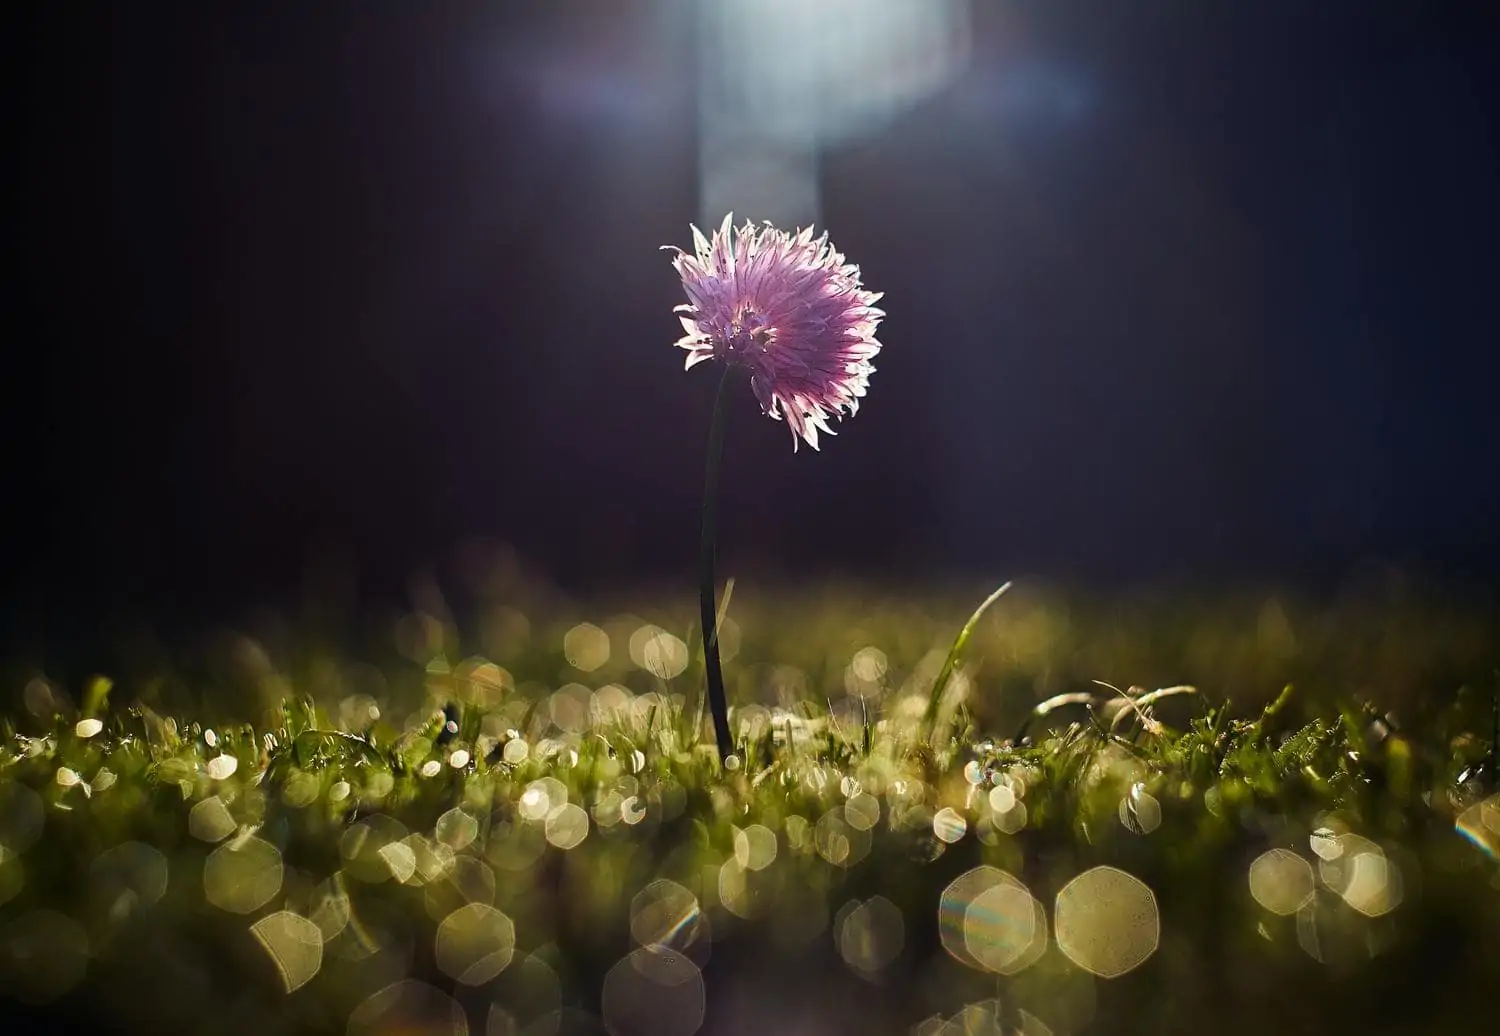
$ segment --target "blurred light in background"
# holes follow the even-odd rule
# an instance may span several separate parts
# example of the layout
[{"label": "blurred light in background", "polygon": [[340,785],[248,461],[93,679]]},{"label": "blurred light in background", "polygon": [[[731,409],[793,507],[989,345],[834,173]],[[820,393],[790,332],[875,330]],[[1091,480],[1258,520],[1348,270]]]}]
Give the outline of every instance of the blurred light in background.
[{"label": "blurred light in background", "polygon": [[710,0],[699,11],[699,92],[700,216],[703,226],[717,225],[726,211],[783,225],[808,225],[820,217],[817,171],[820,149],[876,132],[892,118],[948,85],[965,65],[969,44],[968,0],[824,0],[813,5],[802,0]]}]

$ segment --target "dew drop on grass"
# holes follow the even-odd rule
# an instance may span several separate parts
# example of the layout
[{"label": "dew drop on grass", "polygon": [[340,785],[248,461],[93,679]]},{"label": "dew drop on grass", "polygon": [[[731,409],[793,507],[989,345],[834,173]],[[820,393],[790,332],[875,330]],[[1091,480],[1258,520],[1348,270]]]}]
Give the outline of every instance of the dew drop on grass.
[{"label": "dew drop on grass", "polygon": [[641,822],[646,817],[646,810],[641,804],[638,796],[632,795],[622,799],[620,806],[620,817],[625,824],[633,826]]},{"label": "dew drop on grass", "polygon": [[1118,809],[1120,823],[1128,830],[1136,834],[1147,835],[1153,832],[1161,823],[1161,809],[1158,800],[1145,790],[1145,784],[1136,782],[1121,800]]},{"label": "dew drop on grass", "polygon": [[228,754],[221,754],[208,762],[205,768],[207,775],[214,780],[226,780],[236,772],[238,767],[238,758]]}]

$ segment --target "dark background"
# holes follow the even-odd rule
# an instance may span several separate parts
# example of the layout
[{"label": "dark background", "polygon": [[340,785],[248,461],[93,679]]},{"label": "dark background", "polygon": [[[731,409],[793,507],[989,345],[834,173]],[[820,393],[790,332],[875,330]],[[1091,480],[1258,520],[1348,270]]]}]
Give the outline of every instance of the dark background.
[{"label": "dark background", "polygon": [[[685,243],[699,203],[694,4],[633,0],[534,4],[26,4],[6,14],[7,242],[18,262],[6,302],[4,620],[10,637],[88,633],[120,613],[191,624],[230,616],[250,603],[291,597],[328,558],[358,575],[361,599],[398,594],[408,574],[474,537],[505,543],[580,594],[650,580],[693,587],[702,457],[715,376],[682,372],[672,308],[681,293],[660,244]],[[908,579],[1042,574],[1104,587],[1186,577],[1315,585],[1377,560],[1480,583],[1500,573],[1496,318],[1500,202],[1495,5],[1374,2],[974,3],[972,63],[957,82],[875,135],[822,156],[823,222],[889,311],[867,405],[821,453],[792,453],[788,430],[759,416],[746,388],[731,418],[723,507],[726,567],[809,578],[833,572]]]}]

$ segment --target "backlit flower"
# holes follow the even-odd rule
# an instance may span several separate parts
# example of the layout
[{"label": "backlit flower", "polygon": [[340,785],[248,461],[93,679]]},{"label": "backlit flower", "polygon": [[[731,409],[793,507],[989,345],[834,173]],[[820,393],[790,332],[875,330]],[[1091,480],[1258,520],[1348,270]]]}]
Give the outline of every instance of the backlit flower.
[{"label": "backlit flower", "polygon": [[792,431],[795,449],[799,437],[817,450],[819,431],[833,435],[826,418],[854,414],[874,369],[870,361],[882,347],[874,336],[884,312],[872,306],[882,296],[862,289],[859,270],[830,246],[826,233],[815,239],[811,227],[792,235],[766,224],[759,229],[749,222],[736,231],[729,214],[709,241],[693,226],[694,255],[668,245],[690,303],[676,307],[686,334],[675,344],[688,351],[685,367],[713,358],[746,369],[764,413],[779,420],[784,415]]}]

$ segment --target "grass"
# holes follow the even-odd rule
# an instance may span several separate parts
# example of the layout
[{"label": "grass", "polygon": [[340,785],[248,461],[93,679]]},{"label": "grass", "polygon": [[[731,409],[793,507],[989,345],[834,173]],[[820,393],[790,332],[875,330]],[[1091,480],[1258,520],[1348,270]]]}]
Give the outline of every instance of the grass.
[{"label": "grass", "polygon": [[24,678],[0,745],[0,995],[45,1023],[114,1030],[245,1032],[922,1032],[1483,1032],[1494,1024],[1493,967],[1500,954],[1500,798],[1496,794],[1494,624],[1486,611],[1368,595],[1316,606],[1260,597],[1098,604],[1022,585],[965,618],[951,597],[845,587],[799,596],[738,589],[721,627],[736,753],[721,765],[704,712],[690,607],[584,609],[560,599],[524,606],[519,592],[473,606],[464,625],[438,600],[392,620],[361,655],[266,625],[170,663],[126,651],[117,680]]}]

